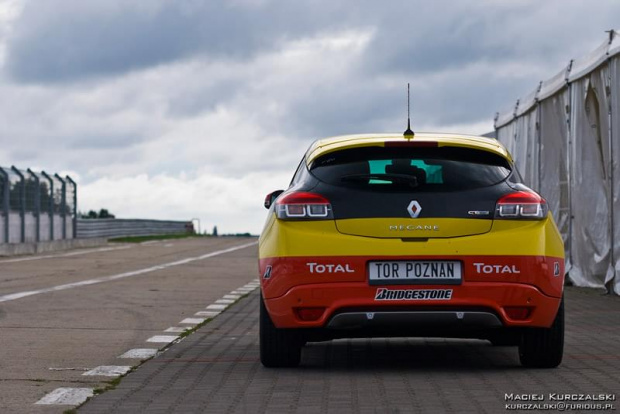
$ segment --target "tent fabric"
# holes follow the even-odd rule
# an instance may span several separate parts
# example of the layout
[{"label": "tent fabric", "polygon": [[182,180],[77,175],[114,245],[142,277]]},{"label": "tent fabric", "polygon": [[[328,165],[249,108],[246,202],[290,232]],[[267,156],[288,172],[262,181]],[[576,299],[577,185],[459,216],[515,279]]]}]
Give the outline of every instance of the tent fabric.
[{"label": "tent fabric", "polygon": [[[612,214],[613,224],[612,243],[613,247],[612,254],[612,262],[614,269],[614,289],[616,294],[620,295],[620,92],[620,52],[610,61],[610,86],[611,95],[610,99],[611,107],[611,125],[612,183]],[[620,42],[618,42],[618,51],[620,51]],[[620,39],[620,36],[615,37]]]},{"label": "tent fabric", "polygon": [[538,95],[538,100],[541,101],[546,99],[557,93],[561,90],[566,87],[568,74],[572,63],[547,80],[541,83],[540,88]]},{"label": "tent fabric", "polygon": [[516,166],[527,185],[538,191],[545,197],[564,241],[566,253],[566,270],[571,281],[578,286],[605,287],[620,295],[620,34],[616,31],[597,48],[586,56],[575,60],[551,78],[540,83],[537,89],[520,99],[512,112],[506,112],[496,117],[496,135],[512,155]]},{"label": "tent fabric", "polygon": [[564,89],[540,103],[540,135],[539,192],[547,201],[548,205],[563,239],[566,252],[566,269],[570,270],[571,266],[570,257],[569,223],[570,219],[569,192],[569,175],[567,150],[568,146],[568,118],[566,110],[569,104],[569,91],[565,84]]},{"label": "tent fabric", "polygon": [[609,174],[606,160],[609,156],[608,115],[608,107],[603,80],[608,72],[606,67],[597,70],[571,84],[571,135],[573,143],[571,147],[571,207],[572,216],[571,249],[572,266],[570,277],[577,285],[603,288],[610,263],[611,253],[609,182]]},{"label": "tent fabric", "polygon": [[497,140],[503,144],[506,148],[510,154],[514,154],[515,144],[515,139],[516,121],[514,121],[504,125],[502,128],[497,130]]},{"label": "tent fabric", "polygon": [[597,47],[597,48],[587,55],[573,61],[568,80],[572,82],[582,77],[587,75],[607,60],[607,54],[610,44],[609,40],[606,40]]},{"label": "tent fabric", "polygon": [[612,40],[612,41],[609,46],[608,54],[609,58],[611,58],[619,54],[620,54],[620,35],[618,31],[616,31],[615,35]]},{"label": "tent fabric", "polygon": [[518,117],[529,111],[535,107],[537,100],[537,96],[539,92],[541,84],[537,88],[519,100],[519,104],[516,111],[516,116]]},{"label": "tent fabric", "polygon": [[[527,162],[527,153],[529,141],[528,137],[529,129],[529,118],[525,116],[520,116],[515,121],[515,135],[514,137],[512,153],[517,169],[522,176],[524,176]],[[529,177],[524,177],[526,183],[529,182]]]},{"label": "tent fabric", "polygon": [[513,121],[515,117],[515,108],[513,107],[512,109],[498,113],[495,120],[495,126],[496,130],[507,125]]},{"label": "tent fabric", "polygon": [[525,184],[535,190],[539,190],[539,121],[538,117],[539,109],[537,106],[522,116],[525,121],[524,126],[527,130],[522,132],[525,136],[524,140],[527,142],[525,151],[526,161],[521,171],[524,177]]}]

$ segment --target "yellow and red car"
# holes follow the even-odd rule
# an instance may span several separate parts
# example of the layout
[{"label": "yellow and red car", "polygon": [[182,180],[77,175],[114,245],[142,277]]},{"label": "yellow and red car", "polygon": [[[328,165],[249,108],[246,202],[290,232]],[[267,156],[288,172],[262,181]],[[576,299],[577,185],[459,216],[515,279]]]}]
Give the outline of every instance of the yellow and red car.
[{"label": "yellow and red car", "polygon": [[260,361],[267,367],[298,366],[303,345],[308,342],[361,337],[452,337],[486,339],[497,345],[518,345],[521,364],[530,367],[556,367],[562,362],[564,330],[563,286],[564,282],[564,246],[544,198],[523,184],[510,154],[497,140],[474,136],[419,133],[413,137],[393,134],[355,135],[318,140],[308,148],[288,188],[268,194],[264,204],[270,211],[259,241],[259,265],[261,281],[260,326]]}]

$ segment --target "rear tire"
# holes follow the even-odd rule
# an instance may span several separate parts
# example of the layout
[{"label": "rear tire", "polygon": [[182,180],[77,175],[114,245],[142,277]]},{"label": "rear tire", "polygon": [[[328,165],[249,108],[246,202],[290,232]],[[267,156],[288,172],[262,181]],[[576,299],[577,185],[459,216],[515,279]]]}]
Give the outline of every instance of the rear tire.
[{"label": "rear tire", "polygon": [[560,365],[563,356],[564,338],[564,300],[562,299],[557,313],[551,328],[537,328],[526,330],[523,334],[519,348],[519,355],[521,364],[526,367],[539,368],[554,368]]},{"label": "rear tire", "polygon": [[261,363],[266,367],[295,367],[299,365],[301,358],[302,341],[298,332],[293,329],[284,329],[276,328],[271,319],[265,306],[264,301],[261,294],[260,300],[259,323],[259,335],[260,355]]}]

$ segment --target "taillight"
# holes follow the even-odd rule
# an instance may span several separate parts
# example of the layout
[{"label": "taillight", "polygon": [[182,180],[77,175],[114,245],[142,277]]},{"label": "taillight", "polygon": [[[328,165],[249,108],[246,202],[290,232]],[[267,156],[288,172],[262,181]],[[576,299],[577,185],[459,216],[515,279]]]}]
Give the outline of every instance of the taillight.
[{"label": "taillight", "polygon": [[290,220],[296,220],[329,219],[333,218],[331,206],[328,200],[324,197],[315,193],[305,192],[293,192],[280,197],[276,202],[275,209],[276,214],[279,219]]},{"label": "taillight", "polygon": [[547,216],[548,208],[545,200],[536,193],[527,191],[520,191],[503,196],[497,201],[495,218],[512,219],[541,219]]}]

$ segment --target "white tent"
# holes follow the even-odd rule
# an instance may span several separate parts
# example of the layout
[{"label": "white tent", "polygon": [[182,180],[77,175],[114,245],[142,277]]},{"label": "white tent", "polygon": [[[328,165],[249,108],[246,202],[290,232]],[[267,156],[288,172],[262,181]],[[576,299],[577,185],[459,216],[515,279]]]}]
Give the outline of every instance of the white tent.
[{"label": "white tent", "polygon": [[567,269],[570,280],[578,286],[607,287],[620,294],[620,165],[620,49],[620,33],[611,31],[608,39],[588,55],[570,62],[568,66],[547,81],[543,81],[535,90],[518,101],[512,110],[495,115],[496,136],[510,151],[526,184],[539,192],[546,198],[565,243]]}]

